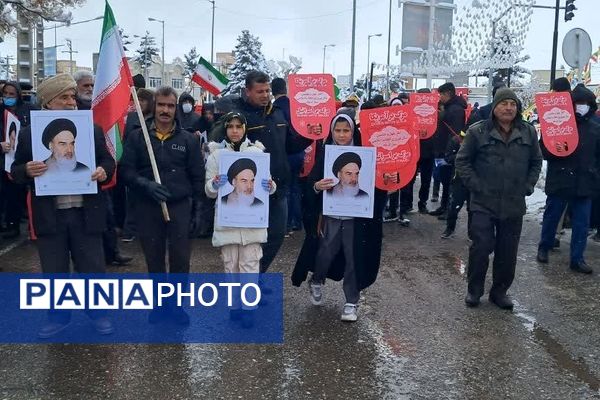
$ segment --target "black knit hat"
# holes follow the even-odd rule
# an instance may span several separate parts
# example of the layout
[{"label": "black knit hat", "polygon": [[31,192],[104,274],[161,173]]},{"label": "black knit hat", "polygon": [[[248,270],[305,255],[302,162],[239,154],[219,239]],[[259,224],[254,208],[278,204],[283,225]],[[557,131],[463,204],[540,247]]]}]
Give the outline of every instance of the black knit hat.
[{"label": "black knit hat", "polygon": [[553,81],[551,89],[556,92],[570,92],[571,90],[571,85],[569,81],[566,77],[562,77],[558,78]]},{"label": "black knit hat", "polygon": [[77,135],[77,130],[75,124],[71,120],[63,118],[59,118],[52,121],[47,125],[43,132],[42,137],[42,142],[45,147],[49,149],[49,144],[53,139],[57,135],[61,132],[68,131],[72,133],[75,139]]},{"label": "black knit hat", "polygon": [[345,152],[338,156],[334,162],[332,168],[332,173],[336,176],[341,169],[348,164],[353,163],[357,164],[360,170],[362,165],[362,161],[360,157],[357,153],[351,152]]},{"label": "black knit hat", "polygon": [[252,171],[255,176],[258,169],[254,161],[248,158],[240,158],[231,164],[228,170],[227,175],[228,180],[231,185],[233,180],[240,172],[248,169]]},{"label": "black knit hat", "polygon": [[496,107],[499,103],[505,100],[514,100],[519,106],[520,102],[520,101],[513,90],[507,87],[503,87],[498,89],[495,96],[494,96],[492,108],[492,114]]}]

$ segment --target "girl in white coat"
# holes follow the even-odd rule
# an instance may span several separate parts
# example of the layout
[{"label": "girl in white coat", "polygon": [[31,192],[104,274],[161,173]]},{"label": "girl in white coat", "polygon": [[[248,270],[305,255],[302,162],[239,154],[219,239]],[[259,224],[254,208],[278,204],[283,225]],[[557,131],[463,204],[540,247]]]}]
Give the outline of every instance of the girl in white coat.
[{"label": "girl in white coat", "polygon": [[[226,227],[218,225],[215,212],[215,221],[212,242],[213,246],[220,247],[226,273],[246,273],[259,274],[259,264],[262,257],[262,250],[261,243],[267,242],[267,228],[248,228]],[[232,151],[247,152],[264,152],[264,146],[259,142],[251,143],[246,136],[246,120],[243,115],[233,112],[224,116],[225,139],[220,143],[213,142],[209,143],[210,154],[206,164],[206,177],[205,192],[209,198],[216,198],[218,194],[218,189],[227,182],[227,175],[219,175],[219,157],[222,152]],[[272,194],[276,191],[276,184],[270,179],[264,179],[261,183],[262,188]],[[218,201],[216,207],[220,206]]]}]

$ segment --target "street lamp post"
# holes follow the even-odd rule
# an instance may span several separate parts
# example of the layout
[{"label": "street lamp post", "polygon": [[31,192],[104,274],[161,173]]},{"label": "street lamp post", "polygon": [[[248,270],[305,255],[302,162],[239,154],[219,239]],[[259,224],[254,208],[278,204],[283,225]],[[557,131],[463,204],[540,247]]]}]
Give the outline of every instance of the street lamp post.
[{"label": "street lamp post", "polygon": [[162,25],[162,56],[161,54],[162,60],[162,66],[161,70],[162,78],[161,76],[162,84],[162,85],[166,85],[165,70],[165,21],[149,17],[147,21],[160,22]]},{"label": "street lamp post", "polygon": [[333,44],[327,44],[323,46],[323,63],[322,72],[325,73],[325,66],[326,52],[326,48],[329,47],[334,47],[337,45]]},{"label": "street lamp post", "polygon": [[57,28],[64,27],[71,27],[69,26],[85,23],[94,21],[99,20],[104,18],[104,16],[98,16],[92,19],[91,19],[74,22],[66,24],[56,25],[49,27],[44,27],[43,31],[44,30],[54,29],[54,38],[55,46],[53,47],[58,47],[57,44]]},{"label": "street lamp post", "polygon": [[383,35],[380,33],[376,34],[372,34],[368,35],[368,47],[367,66],[368,66],[366,75],[367,87],[367,91],[368,89],[368,85],[370,70],[371,69],[370,62],[370,39],[373,37],[380,37]]}]

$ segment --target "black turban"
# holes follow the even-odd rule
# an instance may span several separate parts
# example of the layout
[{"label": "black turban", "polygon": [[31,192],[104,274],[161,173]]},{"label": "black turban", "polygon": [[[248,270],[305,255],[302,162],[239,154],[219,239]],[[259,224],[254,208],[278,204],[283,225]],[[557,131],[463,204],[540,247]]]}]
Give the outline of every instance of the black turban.
[{"label": "black turban", "polygon": [[229,183],[232,184],[232,180],[241,172],[248,169],[252,171],[254,175],[256,175],[257,169],[255,162],[253,160],[246,158],[241,158],[232,163],[228,170],[227,175]]},{"label": "black turban", "polygon": [[75,124],[71,120],[63,118],[59,118],[52,121],[47,125],[43,132],[42,137],[42,142],[45,147],[49,149],[49,144],[56,135],[63,131],[68,131],[72,133],[75,139],[77,135],[77,130]]},{"label": "black turban", "polygon": [[360,170],[362,163],[361,159],[359,155],[353,152],[346,152],[339,155],[333,164],[332,169],[333,174],[337,177],[338,172],[345,166],[350,163],[354,163],[358,165]]}]

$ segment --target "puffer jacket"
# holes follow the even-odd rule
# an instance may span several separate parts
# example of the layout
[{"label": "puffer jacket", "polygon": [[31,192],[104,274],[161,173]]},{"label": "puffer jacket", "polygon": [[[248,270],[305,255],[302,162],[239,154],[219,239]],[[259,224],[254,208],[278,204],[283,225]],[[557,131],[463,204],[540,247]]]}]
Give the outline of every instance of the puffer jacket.
[{"label": "puffer jacket", "polygon": [[[267,228],[250,228],[224,227],[217,224],[217,213],[215,210],[214,229],[212,243],[214,247],[219,247],[232,244],[245,245],[253,243],[265,243],[267,240]],[[209,143],[210,154],[206,164],[205,192],[208,197],[213,199],[217,198],[218,191],[213,188],[212,183],[215,176],[219,175],[219,158],[221,153],[227,151],[234,151],[230,143],[223,141],[220,143],[213,142]],[[251,143],[247,138],[240,148],[239,152],[253,152],[262,153],[266,148],[259,142]],[[271,195],[275,193],[277,187],[274,180],[273,185],[269,194]],[[218,201],[215,207],[219,207]]]}]

